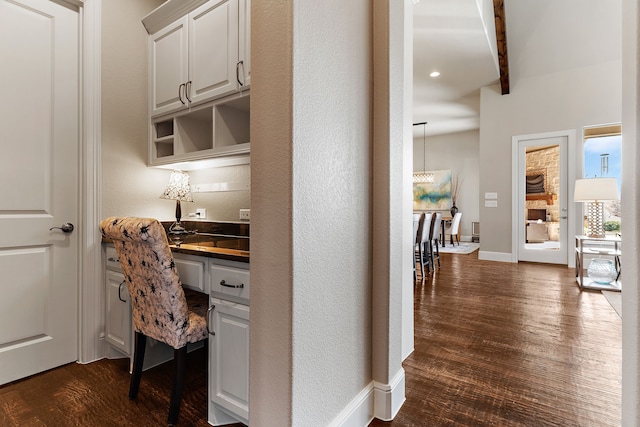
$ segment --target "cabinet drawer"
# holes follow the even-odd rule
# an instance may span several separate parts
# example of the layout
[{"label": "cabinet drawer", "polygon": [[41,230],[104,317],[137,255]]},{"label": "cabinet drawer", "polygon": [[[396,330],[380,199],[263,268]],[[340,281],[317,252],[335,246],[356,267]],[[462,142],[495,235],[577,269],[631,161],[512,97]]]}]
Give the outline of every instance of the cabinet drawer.
[{"label": "cabinet drawer", "polygon": [[248,270],[241,269],[219,265],[212,264],[210,268],[210,276],[211,280],[210,287],[211,293],[218,294],[221,298],[233,300],[241,302],[248,303],[250,295],[250,275]]},{"label": "cabinet drawer", "polygon": [[183,255],[177,256],[179,255],[174,254],[174,261],[181,281],[184,286],[191,289],[205,293],[208,293],[205,287],[205,260],[199,259],[195,257],[190,257]]},{"label": "cabinet drawer", "polygon": [[106,268],[108,269],[121,271],[121,268],[116,250],[113,246],[106,246]]}]

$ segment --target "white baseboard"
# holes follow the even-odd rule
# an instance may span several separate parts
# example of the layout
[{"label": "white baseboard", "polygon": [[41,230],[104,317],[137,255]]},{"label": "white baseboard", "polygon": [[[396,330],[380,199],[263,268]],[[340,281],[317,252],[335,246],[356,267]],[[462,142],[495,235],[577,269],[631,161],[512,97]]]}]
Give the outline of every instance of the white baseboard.
[{"label": "white baseboard", "polygon": [[405,374],[404,369],[400,368],[389,384],[383,384],[374,381],[374,417],[383,421],[391,421],[400,409],[405,400]]},{"label": "white baseboard", "polygon": [[384,421],[391,421],[399,411],[405,400],[405,370],[401,368],[389,384],[385,384],[373,381],[366,386],[329,425],[331,427],[345,427],[360,426],[365,427],[369,425],[373,418],[377,418]]},{"label": "white baseboard", "polygon": [[511,253],[507,253],[493,252],[479,250],[478,259],[481,260],[497,261],[502,262],[507,262],[511,263],[513,262]]},{"label": "white baseboard", "polygon": [[328,426],[333,427],[368,426],[373,419],[374,409],[374,383],[370,382],[350,403]]}]

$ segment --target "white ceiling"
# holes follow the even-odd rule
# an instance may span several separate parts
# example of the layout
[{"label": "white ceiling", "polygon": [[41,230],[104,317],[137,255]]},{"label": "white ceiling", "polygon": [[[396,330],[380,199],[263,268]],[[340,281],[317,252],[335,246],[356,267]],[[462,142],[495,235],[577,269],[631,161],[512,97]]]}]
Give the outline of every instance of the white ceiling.
[{"label": "white ceiling", "polygon": [[[415,136],[434,135],[472,130],[479,128],[479,88],[499,82],[499,72],[497,60],[492,0],[421,0],[414,8],[414,61],[413,122],[429,122],[425,130],[421,126],[414,126]],[[519,79],[621,59],[621,0],[505,0],[510,87],[511,94],[516,90]],[[436,79],[428,76],[435,69],[442,74]]]}]

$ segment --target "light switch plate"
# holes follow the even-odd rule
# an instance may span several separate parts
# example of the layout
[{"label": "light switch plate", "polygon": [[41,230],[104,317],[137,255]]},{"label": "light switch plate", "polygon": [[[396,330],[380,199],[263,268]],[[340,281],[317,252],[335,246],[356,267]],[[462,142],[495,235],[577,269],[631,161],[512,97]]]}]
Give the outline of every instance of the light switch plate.
[{"label": "light switch plate", "polygon": [[497,200],[485,200],[485,207],[488,208],[497,208],[498,204]]},{"label": "light switch plate", "polygon": [[497,192],[486,192],[485,195],[485,199],[488,200],[496,200],[498,197]]}]

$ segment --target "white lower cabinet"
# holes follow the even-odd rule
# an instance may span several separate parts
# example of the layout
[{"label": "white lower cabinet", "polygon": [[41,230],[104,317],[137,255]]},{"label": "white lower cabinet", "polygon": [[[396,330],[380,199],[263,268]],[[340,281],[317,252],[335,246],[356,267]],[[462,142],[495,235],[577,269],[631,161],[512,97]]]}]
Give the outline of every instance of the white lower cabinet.
[{"label": "white lower cabinet", "polygon": [[[249,303],[250,279],[249,264],[178,253],[174,253],[173,257],[183,285],[197,291],[210,294],[210,308],[208,314],[209,337],[208,420],[211,425],[221,425],[240,422],[249,425]],[[106,293],[105,338],[110,347],[133,359],[133,330],[130,297],[114,246],[106,245],[105,250],[105,287]],[[172,348],[148,338],[145,356],[144,370],[171,359],[173,355]]]},{"label": "white lower cabinet", "polygon": [[248,424],[249,374],[249,307],[244,305],[211,297],[210,323],[211,334],[209,338],[210,351],[209,366],[209,422],[214,425],[220,425],[238,421]]},{"label": "white lower cabinet", "polygon": [[106,275],[106,314],[105,337],[106,341],[118,350],[127,355],[131,355],[131,338],[132,334],[131,311],[131,307],[128,290],[123,273],[114,271],[107,270]]}]

